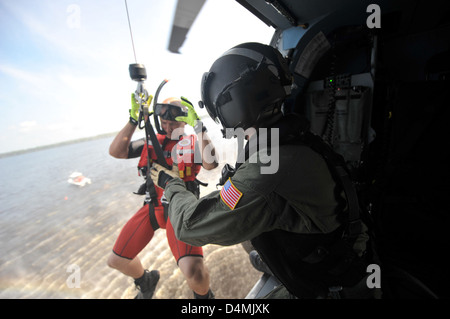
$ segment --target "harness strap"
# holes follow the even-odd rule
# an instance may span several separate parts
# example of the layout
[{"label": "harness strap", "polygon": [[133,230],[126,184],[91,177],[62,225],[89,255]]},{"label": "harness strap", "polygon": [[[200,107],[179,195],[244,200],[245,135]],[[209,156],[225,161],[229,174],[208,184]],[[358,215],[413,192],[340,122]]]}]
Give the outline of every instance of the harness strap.
[{"label": "harness strap", "polygon": [[164,212],[164,218],[166,222],[168,219],[168,209],[169,205],[167,204],[163,204]]},{"label": "harness strap", "polygon": [[155,215],[155,207],[158,206],[158,202],[157,195],[154,183],[150,177],[147,177],[147,187],[148,197],[146,198],[146,202],[149,206],[149,217],[151,225],[154,231],[155,231],[160,228]]},{"label": "harness strap", "polygon": [[160,228],[160,227],[157,221],[155,213],[155,208],[152,202],[150,202],[148,203],[149,207],[149,217],[150,223],[154,231],[155,231]]},{"label": "harness strap", "polygon": [[356,239],[361,232],[362,228],[362,224],[361,223],[358,196],[354,185],[346,168],[344,159],[330,148],[320,137],[308,132],[304,136],[304,142],[315,151],[321,154],[340,183],[346,196],[348,205],[347,226],[346,230],[348,239]]},{"label": "harness strap", "polygon": [[347,198],[348,206],[348,220],[347,229],[349,238],[354,239],[361,233],[362,227],[359,212],[359,203],[355,188],[351,180],[349,175],[345,169],[341,166],[336,166],[336,170],[337,174],[340,179],[342,185]]},{"label": "harness strap", "polygon": [[[149,118],[145,123],[147,143],[148,146],[148,140],[150,140],[153,146],[154,151],[157,157],[156,162],[166,168],[169,169],[169,167],[165,159],[162,148],[160,145],[156,135],[152,127]],[[150,165],[150,154],[148,150],[148,165]]]}]

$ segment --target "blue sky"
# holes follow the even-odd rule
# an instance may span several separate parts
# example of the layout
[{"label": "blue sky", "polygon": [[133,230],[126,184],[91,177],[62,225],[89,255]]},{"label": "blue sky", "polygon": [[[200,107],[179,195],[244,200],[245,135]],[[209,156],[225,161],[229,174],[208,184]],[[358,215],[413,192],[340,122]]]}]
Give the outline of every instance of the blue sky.
[{"label": "blue sky", "polygon": [[[135,90],[137,84],[129,78],[128,67],[134,60],[124,0],[0,0],[0,153],[23,149],[120,130],[128,119],[131,92]],[[166,50],[177,0],[127,0],[138,62],[145,65],[148,73],[147,88],[151,95],[164,78],[170,79],[159,98],[184,95],[196,104],[200,97],[200,77],[224,51],[239,43],[251,41],[269,43],[274,30],[256,18],[234,0],[208,0],[196,20],[181,51],[182,55],[170,53]]]}]

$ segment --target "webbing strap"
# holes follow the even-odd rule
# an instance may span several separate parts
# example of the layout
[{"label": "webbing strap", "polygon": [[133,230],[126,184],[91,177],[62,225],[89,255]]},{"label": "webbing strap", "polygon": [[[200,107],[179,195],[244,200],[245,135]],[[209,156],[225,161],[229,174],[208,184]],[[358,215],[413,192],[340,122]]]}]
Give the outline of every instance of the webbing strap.
[{"label": "webbing strap", "polygon": [[169,205],[167,204],[163,204],[164,214],[164,218],[166,222],[168,219],[168,211]]},{"label": "webbing strap", "polygon": [[359,203],[357,194],[354,186],[347,172],[344,168],[340,166],[335,166],[337,175],[340,179],[343,188],[347,199],[348,205],[348,223],[347,228],[349,237],[353,238],[357,237],[360,233],[362,228],[360,219],[359,208]]},{"label": "webbing strap", "polygon": [[155,213],[155,209],[153,203],[151,202],[148,203],[149,207],[149,215],[150,223],[154,231],[155,231],[160,228],[160,227],[157,221]]},{"label": "webbing strap", "polygon": [[345,162],[343,158],[333,150],[318,136],[309,132],[305,133],[304,140],[308,146],[309,146],[315,151],[322,155],[329,167],[333,170],[341,185],[342,186],[347,199],[348,209],[348,220],[347,229],[348,237],[354,239],[360,234],[362,228],[359,211],[359,202],[355,187],[345,166]]},{"label": "webbing strap", "polygon": [[158,202],[156,190],[155,186],[151,178],[147,176],[147,190],[148,194],[147,195],[146,202],[149,206],[149,217],[151,225],[154,231],[155,231],[160,228],[155,215],[155,206],[158,206]]},{"label": "webbing strap", "polygon": [[[147,137],[147,144],[148,142],[149,138],[151,142],[157,158],[156,162],[169,170],[169,166],[166,161],[164,155],[162,148],[160,145],[156,135],[151,125],[150,120],[147,120],[145,124]],[[150,156],[148,153],[148,157],[150,160]]]}]

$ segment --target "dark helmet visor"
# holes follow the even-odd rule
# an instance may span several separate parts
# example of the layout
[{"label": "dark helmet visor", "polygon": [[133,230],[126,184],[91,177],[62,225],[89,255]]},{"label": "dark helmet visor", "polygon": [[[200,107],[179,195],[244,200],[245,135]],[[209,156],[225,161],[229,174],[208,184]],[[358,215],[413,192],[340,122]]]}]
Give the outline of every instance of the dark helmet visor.
[{"label": "dark helmet visor", "polygon": [[209,72],[205,72],[203,75],[201,85],[201,98],[204,106],[205,106],[208,113],[211,118],[216,121],[218,115],[212,100],[211,100],[208,92],[210,88],[210,81],[213,77],[215,73]]}]

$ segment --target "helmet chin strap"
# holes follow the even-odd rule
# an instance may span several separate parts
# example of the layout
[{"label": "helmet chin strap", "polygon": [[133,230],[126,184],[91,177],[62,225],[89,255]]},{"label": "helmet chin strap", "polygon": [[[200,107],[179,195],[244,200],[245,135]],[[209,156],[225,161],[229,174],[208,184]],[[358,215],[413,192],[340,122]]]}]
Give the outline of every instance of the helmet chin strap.
[{"label": "helmet chin strap", "polygon": [[237,124],[232,128],[225,128],[223,124],[222,123],[223,129],[222,127],[221,131],[223,135],[223,138],[229,138],[238,136],[236,134],[232,135],[233,136],[227,134],[227,129],[231,129],[232,132],[235,132],[236,128],[237,128],[241,127],[242,123],[243,122],[240,122]]},{"label": "helmet chin strap", "polygon": [[279,121],[283,116],[283,114],[281,110],[281,106],[277,106],[270,109],[269,107],[267,111],[261,113],[259,117],[257,119],[254,126],[256,128],[265,127],[269,128],[270,127],[275,123]]}]

